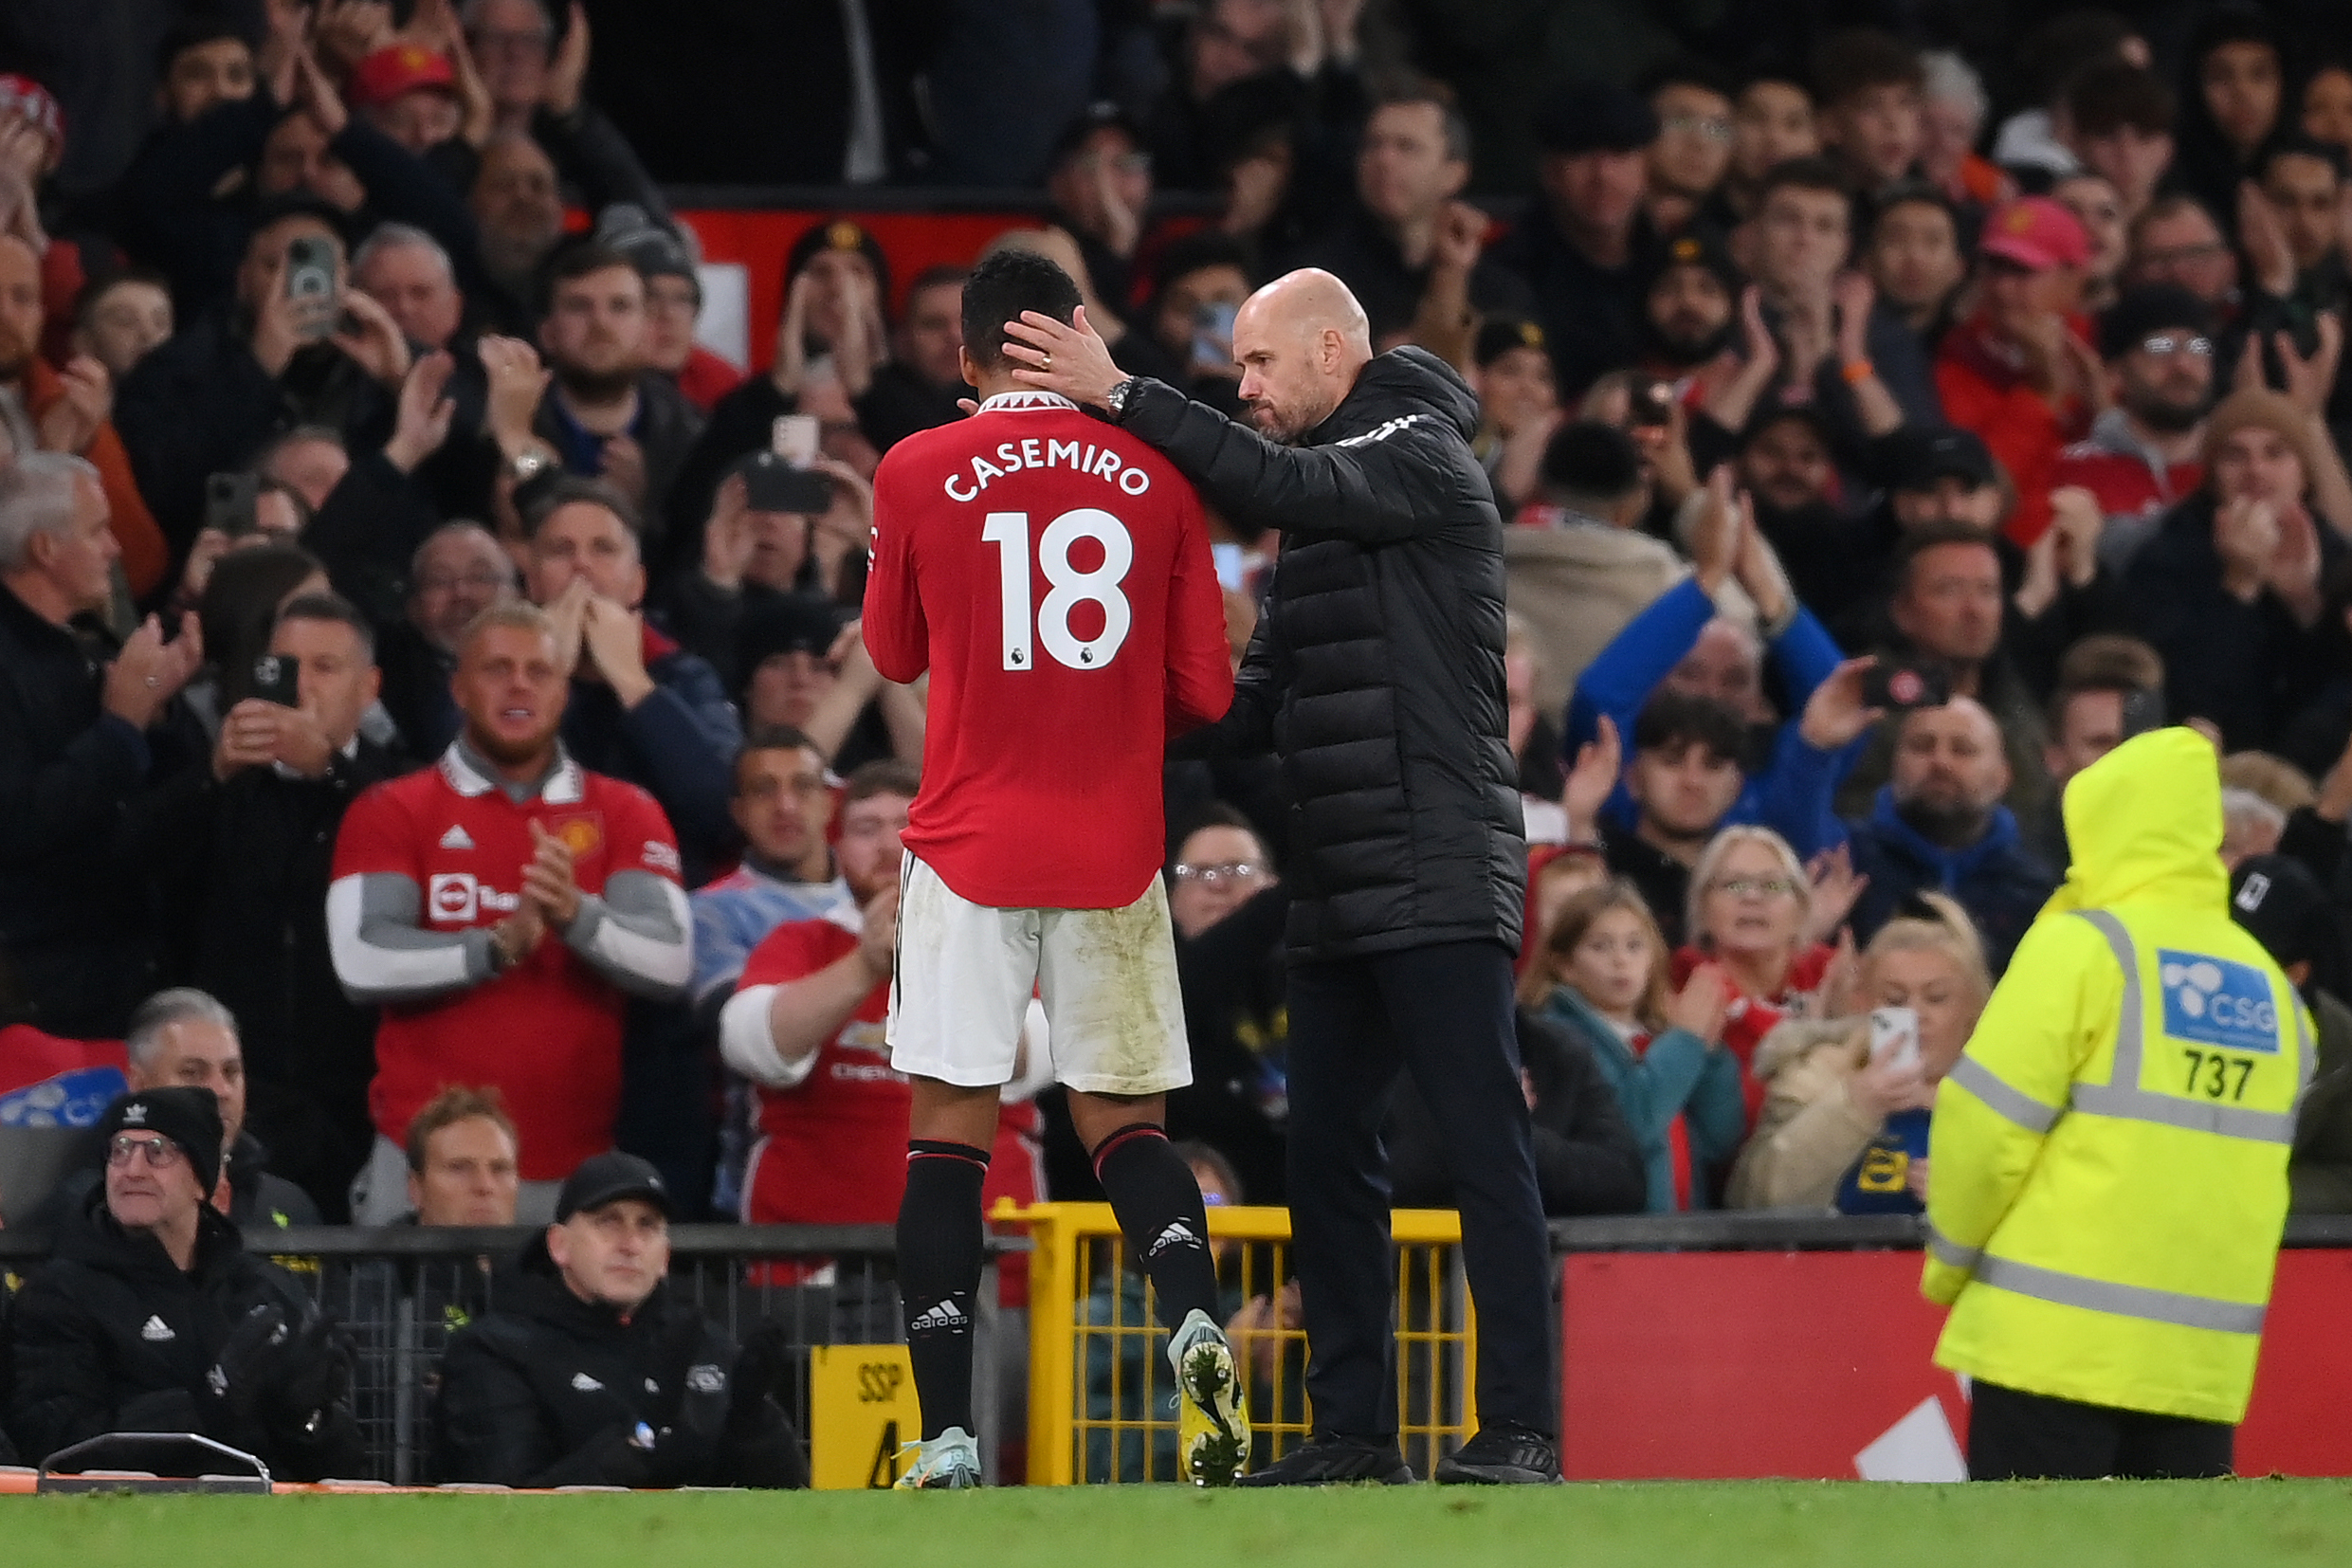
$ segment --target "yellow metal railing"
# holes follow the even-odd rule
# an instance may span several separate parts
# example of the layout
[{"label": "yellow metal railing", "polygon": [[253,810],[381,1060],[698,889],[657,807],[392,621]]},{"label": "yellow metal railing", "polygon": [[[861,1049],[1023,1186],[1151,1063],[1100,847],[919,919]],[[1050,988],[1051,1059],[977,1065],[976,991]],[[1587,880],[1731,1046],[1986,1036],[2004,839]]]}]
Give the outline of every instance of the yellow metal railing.
[{"label": "yellow metal railing", "polygon": [[[1031,1486],[1176,1478],[1174,1386],[1148,1284],[1123,1246],[1114,1213],[1107,1204],[1042,1204],[1022,1211],[1006,1202],[991,1217],[1026,1226],[1033,1241],[1030,1263],[1030,1377],[1027,1478]],[[1474,1430],[1475,1318],[1459,1267],[1459,1215],[1448,1211],[1396,1211],[1393,1216],[1399,1428],[1407,1460],[1424,1474]],[[1310,1421],[1304,1391],[1305,1338],[1298,1324],[1287,1212],[1274,1208],[1212,1207],[1207,1213],[1254,1431],[1252,1469],[1276,1459],[1304,1439]]]}]

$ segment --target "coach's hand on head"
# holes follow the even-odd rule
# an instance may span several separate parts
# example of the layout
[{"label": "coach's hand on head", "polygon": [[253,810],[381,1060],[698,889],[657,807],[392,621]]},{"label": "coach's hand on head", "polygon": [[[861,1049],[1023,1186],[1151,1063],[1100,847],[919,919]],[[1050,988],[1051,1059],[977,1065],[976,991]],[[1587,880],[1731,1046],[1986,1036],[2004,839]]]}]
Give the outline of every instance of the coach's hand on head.
[{"label": "coach's hand on head", "polygon": [[1083,304],[1075,311],[1073,323],[1066,324],[1039,312],[1025,312],[1019,320],[1006,322],[1005,356],[1027,369],[1015,370],[1012,377],[1023,384],[1059,394],[1084,406],[1106,407],[1111,391],[1129,378],[1113,361],[1108,347],[1089,323]]}]

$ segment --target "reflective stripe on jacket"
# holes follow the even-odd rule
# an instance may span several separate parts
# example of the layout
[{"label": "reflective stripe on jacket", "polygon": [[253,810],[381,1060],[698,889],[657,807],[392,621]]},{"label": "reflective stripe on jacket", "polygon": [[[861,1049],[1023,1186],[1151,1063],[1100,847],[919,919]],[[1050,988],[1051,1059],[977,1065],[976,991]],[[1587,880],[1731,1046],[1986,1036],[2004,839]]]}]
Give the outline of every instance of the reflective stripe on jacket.
[{"label": "reflective stripe on jacket", "polygon": [[1953,1306],[1936,1355],[1938,1364],[2008,1388],[2115,1408],[2234,1423],[2247,1407],[2288,1200],[2286,1171],[2296,1104],[2314,1062],[2309,1021],[2290,984],[2255,939],[2229,919],[2215,755],[2201,736],[2178,728],[2134,738],[2075,778],[2064,800],[2075,862],[2067,883],[2028,934],[1937,1101],[1930,1148],[1928,1298]]}]

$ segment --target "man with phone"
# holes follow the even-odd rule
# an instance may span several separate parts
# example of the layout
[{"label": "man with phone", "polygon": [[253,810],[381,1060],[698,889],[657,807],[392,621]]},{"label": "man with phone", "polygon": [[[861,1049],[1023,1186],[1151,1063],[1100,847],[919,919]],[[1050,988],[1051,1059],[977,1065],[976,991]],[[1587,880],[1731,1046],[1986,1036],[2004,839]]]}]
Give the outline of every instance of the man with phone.
[{"label": "man with phone", "polygon": [[399,330],[376,301],[345,286],[340,211],[313,196],[279,197],[264,205],[237,272],[234,310],[204,316],[141,360],[119,390],[116,418],[139,484],[172,547],[174,567],[186,557],[203,522],[208,475],[237,471],[272,434],[289,425],[313,425],[339,432],[349,448],[374,450],[392,433],[395,403],[411,360]]},{"label": "man with phone", "polygon": [[255,693],[226,713],[211,762],[214,780],[186,830],[191,860],[177,899],[192,982],[221,1001],[237,1019],[246,1055],[253,1129],[271,1150],[273,1169],[301,1186],[338,1223],[347,1213],[346,1188],[369,1155],[373,1136],[365,1098],[374,1060],[374,1012],[347,1000],[336,977],[324,915],[334,846],[346,811],[364,790],[408,771],[408,759],[359,734],[361,720],[380,690],[373,633],[356,609],[334,595],[298,597],[283,610],[255,675]]}]

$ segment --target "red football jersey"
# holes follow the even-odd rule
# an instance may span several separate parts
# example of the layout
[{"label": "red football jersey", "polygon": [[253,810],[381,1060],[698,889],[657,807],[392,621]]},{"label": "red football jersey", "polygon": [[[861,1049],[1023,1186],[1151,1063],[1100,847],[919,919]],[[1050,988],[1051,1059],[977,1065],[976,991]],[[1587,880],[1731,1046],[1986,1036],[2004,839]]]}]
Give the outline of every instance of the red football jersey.
[{"label": "red football jersey", "polygon": [[[809,1076],[793,1088],[758,1088],[760,1141],[755,1148],[745,1184],[747,1223],[866,1224],[894,1222],[904,1189],[911,1093],[907,1079],[890,1067],[884,1031],[890,982],[877,984],[835,1037],[823,1043]],[[852,953],[860,939],[856,930],[830,919],[785,923],[770,934],[749,956],[737,991],[799,980]],[[1024,1205],[1035,1201],[1039,1191],[1025,1135],[1034,1130],[1035,1108],[1026,1103],[1003,1105],[984,1194],[986,1206],[1006,1195]]]},{"label": "red football jersey", "polygon": [[1222,717],[1232,697],[1223,608],[1196,494],[1170,464],[1146,445],[1047,392],[1016,392],[990,398],[975,417],[912,435],[892,447],[877,472],[874,542],[864,607],[864,638],[881,673],[899,683],[931,672],[922,784],[902,840],[966,901],[990,907],[1121,908],[1140,897],[1163,862],[1162,752],[1169,736]]},{"label": "red football jersey", "polygon": [[[611,1149],[621,1088],[624,994],[550,932],[527,960],[494,978],[441,999],[383,1008],[370,1101],[374,1124],[394,1142],[404,1141],[410,1120],[442,1087],[497,1086],[518,1129],[520,1176],[525,1180],[560,1180],[584,1159]],[[573,848],[577,885],[598,894],[614,872],[646,871],[677,883],[680,860],[668,821],[649,794],[632,785],[564,763],[538,798],[520,807],[462,762],[453,747],[437,766],[372,788],[349,808],[337,840],[334,878],[390,873],[410,879],[423,893],[422,929],[442,933],[492,925],[519,907],[523,868],[535,853],[529,824],[536,820]]]}]

